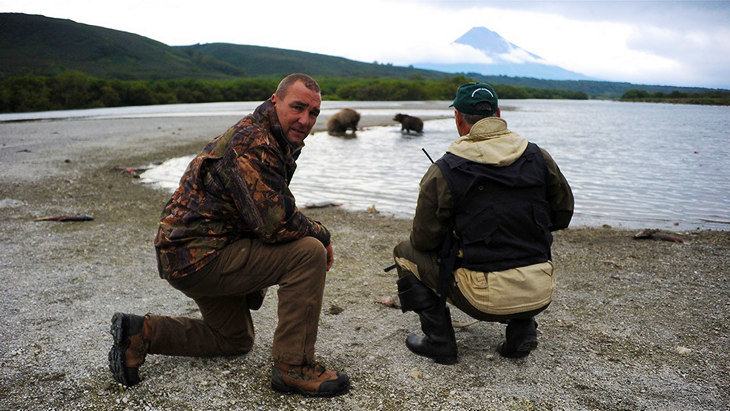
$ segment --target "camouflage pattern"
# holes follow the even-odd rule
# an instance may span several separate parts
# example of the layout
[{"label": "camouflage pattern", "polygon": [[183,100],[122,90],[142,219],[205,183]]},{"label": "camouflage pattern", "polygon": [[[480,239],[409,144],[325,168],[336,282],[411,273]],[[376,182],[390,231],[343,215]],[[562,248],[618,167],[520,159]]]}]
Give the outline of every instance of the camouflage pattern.
[{"label": "camouflage pattern", "polygon": [[308,236],[316,238],[325,246],[329,245],[330,233],[322,224],[303,215],[296,207],[294,197],[288,187],[296,167],[295,161],[302,147],[292,147],[283,134],[273,103],[268,99],[252,113],[207,144],[201,153],[191,161],[181,179],[180,185],[164,208],[155,241],[160,277],[170,280],[182,279],[206,265],[226,246],[242,238],[257,238],[266,243],[285,243]]}]

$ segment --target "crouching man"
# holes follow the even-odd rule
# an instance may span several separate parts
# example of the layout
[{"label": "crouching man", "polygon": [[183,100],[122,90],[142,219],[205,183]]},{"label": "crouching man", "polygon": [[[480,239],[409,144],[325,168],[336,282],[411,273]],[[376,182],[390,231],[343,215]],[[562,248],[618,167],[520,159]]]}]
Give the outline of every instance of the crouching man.
[{"label": "crouching man", "polygon": [[500,116],[497,95],[490,85],[482,83],[468,83],[459,87],[452,105],[455,109],[455,122],[460,137],[451,144],[446,154],[430,167],[422,179],[410,239],[397,245],[393,251],[399,277],[397,287],[403,312],[414,311],[419,315],[423,336],[412,334],[407,337],[406,345],[414,353],[431,358],[438,363],[451,364],[457,362],[457,345],[446,300],[477,320],[506,322],[506,339],[497,350],[504,357],[515,358],[527,356],[537,345],[536,322],[533,317],[549,305],[555,285],[554,267],[551,258],[552,231],[568,227],[573,213],[573,196],[569,185],[550,155],[543,149],[507,129],[507,124]]},{"label": "crouching man", "polygon": [[198,305],[203,319],[117,313],[112,318],[113,345],[109,353],[109,366],[115,380],[129,387],[140,382],[139,369],[148,354],[200,357],[238,355],[249,352],[254,342],[254,328],[250,310],[260,308],[267,287],[278,285],[278,322],[273,339],[272,389],[312,396],[332,396],[347,392],[349,381],[347,374],[325,368],[316,362],[314,354],[326,275],[333,261],[330,233],[324,225],[305,216],[297,208],[289,186],[303,142],[316,122],[321,103],[320,87],[315,80],[304,74],[292,74],[282,80],[275,93],[252,113],[211,141],[186,169],[179,186],[163,210],[155,243],[160,276]]}]

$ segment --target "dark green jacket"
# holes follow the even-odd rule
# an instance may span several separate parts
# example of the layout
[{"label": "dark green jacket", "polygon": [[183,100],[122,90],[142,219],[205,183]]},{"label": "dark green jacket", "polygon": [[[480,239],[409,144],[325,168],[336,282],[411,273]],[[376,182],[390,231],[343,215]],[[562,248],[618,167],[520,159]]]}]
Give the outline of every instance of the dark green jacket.
[{"label": "dark green jacket", "polygon": [[[447,233],[453,212],[454,202],[452,194],[445,179],[438,166],[432,165],[421,180],[418,201],[410,239],[414,248],[423,251],[437,251]],[[448,152],[478,163],[487,164],[499,167],[511,164],[521,156],[527,146],[527,140],[508,130],[506,122],[500,118],[492,117],[478,121],[472,128],[469,134],[461,137],[450,145]],[[547,187],[547,200],[550,206],[551,230],[566,229],[572,217],[574,206],[573,195],[567,181],[552,158],[546,150],[541,149],[548,170]]]}]

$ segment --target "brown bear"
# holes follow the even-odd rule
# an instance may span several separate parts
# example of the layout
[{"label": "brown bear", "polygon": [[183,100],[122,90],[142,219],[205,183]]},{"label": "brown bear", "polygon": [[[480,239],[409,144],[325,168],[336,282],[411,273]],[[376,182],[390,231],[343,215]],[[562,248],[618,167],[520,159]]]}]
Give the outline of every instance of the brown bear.
[{"label": "brown bear", "polygon": [[394,116],[393,120],[400,122],[402,126],[401,131],[405,130],[407,134],[411,130],[417,133],[421,133],[423,129],[423,122],[420,118],[398,113]]},{"label": "brown bear", "polygon": [[360,119],[360,114],[353,109],[345,108],[334,114],[327,120],[327,130],[331,133],[345,133],[348,129],[352,129],[353,133],[357,130],[357,126]]}]

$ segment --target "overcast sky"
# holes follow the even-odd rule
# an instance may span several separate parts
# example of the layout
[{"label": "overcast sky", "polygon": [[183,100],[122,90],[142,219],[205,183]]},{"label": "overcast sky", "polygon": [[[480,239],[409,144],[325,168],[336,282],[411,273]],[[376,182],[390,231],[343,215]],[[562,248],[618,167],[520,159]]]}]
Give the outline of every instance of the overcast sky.
[{"label": "overcast sky", "polygon": [[284,48],[345,57],[353,60],[417,66],[418,61],[459,62],[469,61],[470,53],[450,43],[475,26],[487,27],[518,46],[540,56],[552,64],[599,79],[637,83],[730,88],[730,1],[511,1],[367,0],[363,1],[329,0],[292,1],[288,0],[249,1],[237,0],[127,0],[114,2],[97,0],[0,0],[0,11],[38,14],[135,33],[171,45],[219,42]]}]

